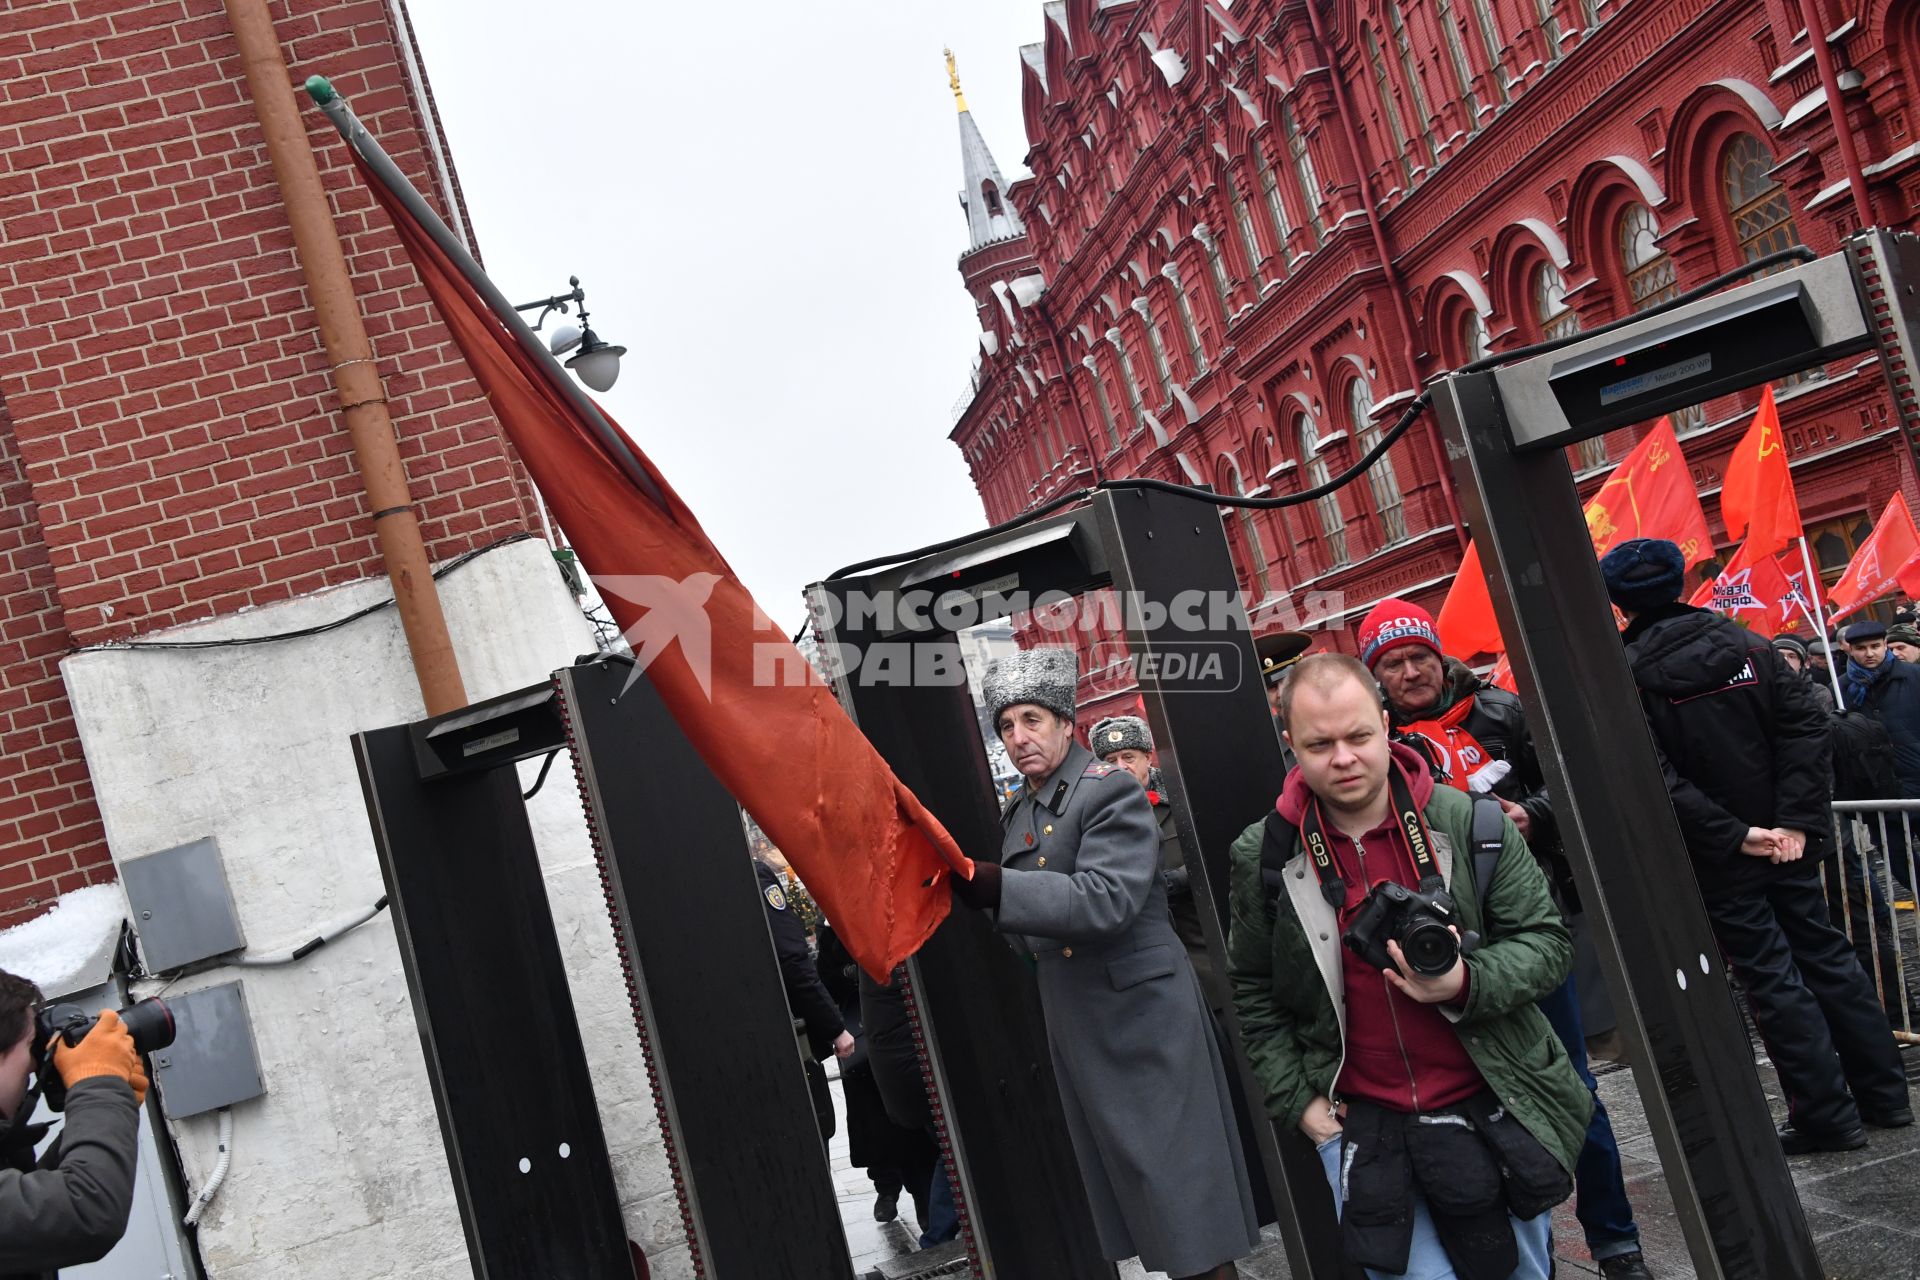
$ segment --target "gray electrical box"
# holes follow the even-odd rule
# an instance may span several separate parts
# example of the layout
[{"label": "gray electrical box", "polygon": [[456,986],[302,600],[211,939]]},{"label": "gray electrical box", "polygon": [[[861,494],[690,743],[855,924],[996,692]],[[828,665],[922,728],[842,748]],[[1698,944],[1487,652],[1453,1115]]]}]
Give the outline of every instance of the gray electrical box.
[{"label": "gray electrical box", "polygon": [[121,863],[121,878],[146,971],[157,974],[242,948],[244,943],[216,843],[210,836]]},{"label": "gray electrical box", "polygon": [[183,1119],[257,1097],[265,1091],[241,982],[235,981],[177,996],[163,997],[174,1015],[176,1036],[174,1044],[150,1056],[165,1113],[171,1119]]}]

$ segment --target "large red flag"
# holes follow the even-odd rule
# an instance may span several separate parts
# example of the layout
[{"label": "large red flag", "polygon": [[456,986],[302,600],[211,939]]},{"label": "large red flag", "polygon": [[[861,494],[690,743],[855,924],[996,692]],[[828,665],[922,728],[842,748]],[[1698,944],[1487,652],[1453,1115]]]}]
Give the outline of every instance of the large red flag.
[{"label": "large red flag", "polygon": [[1844,573],[1828,594],[1834,608],[1829,615],[1830,620],[1856,611],[1898,587],[1911,595],[1920,595],[1920,535],[1903,494],[1896,491],[1869,537],[1858,548]]},{"label": "large red flag", "polygon": [[[1711,555],[1712,541],[1694,484],[1669,421],[1664,417],[1611,474],[1584,510],[1596,557],[1602,557],[1620,543],[1638,537],[1661,537],[1677,542],[1689,566]],[[1504,650],[1476,545],[1470,545],[1436,622],[1445,651],[1462,657]]]},{"label": "large red flag", "polygon": [[595,577],[611,575],[606,605],[631,639],[646,674],[707,765],[780,847],[861,967],[879,979],[919,948],[949,912],[948,867],[970,875],[972,866],[939,822],[906,789],[778,628],[761,612],[691,512],[636,447],[632,451],[665,499],[664,507],[646,495],[554,384],[552,372],[523,349],[430,236],[355,155],[370,189],[386,209],[430,295],[528,470]]},{"label": "large red flag", "polygon": [[1789,628],[1794,618],[1794,585],[1773,555],[1758,550],[1756,544],[1749,542],[1743,546],[1717,577],[1703,584],[1690,603],[1725,614],[1756,632],[1771,635]]},{"label": "large red flag", "polygon": [[1729,538],[1744,538],[1757,555],[1772,555],[1790,546],[1803,532],[1772,390],[1768,384],[1747,434],[1732,454],[1724,475],[1721,496],[1722,513]]}]

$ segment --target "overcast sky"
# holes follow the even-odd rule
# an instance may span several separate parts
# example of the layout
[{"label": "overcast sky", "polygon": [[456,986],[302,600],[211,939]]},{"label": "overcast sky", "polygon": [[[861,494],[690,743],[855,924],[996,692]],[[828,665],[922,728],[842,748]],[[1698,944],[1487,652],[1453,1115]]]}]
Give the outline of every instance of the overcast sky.
[{"label": "overcast sky", "polygon": [[[947,438],[979,330],[954,262],[966,243],[956,119],[941,50],[953,46],[971,109],[1008,178],[1024,172],[1018,46],[1042,38],[1041,0],[907,0],[638,5],[586,0],[534,6],[519,0],[407,0],[489,274],[515,302],[565,290],[569,274],[581,277],[597,334],[629,347],[618,384],[602,400],[682,494],[767,612],[788,627],[804,617],[800,588],[848,563],[965,533],[985,523],[962,458]],[[645,572],[640,566],[588,566],[598,572]]]}]

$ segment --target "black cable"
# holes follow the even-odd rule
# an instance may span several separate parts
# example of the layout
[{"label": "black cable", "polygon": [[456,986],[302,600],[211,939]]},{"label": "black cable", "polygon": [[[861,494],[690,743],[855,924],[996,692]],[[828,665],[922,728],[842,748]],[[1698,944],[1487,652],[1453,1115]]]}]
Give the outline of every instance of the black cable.
[{"label": "black cable", "polygon": [[[333,631],[393,606],[396,599],[388,598],[327,623],[291,631],[216,640],[192,641],[146,641],[132,640],[83,646],[69,650],[73,654],[101,651],[158,650],[191,650],[242,647],[316,636]],[[503,547],[536,536],[528,532],[520,532],[470,550],[450,560],[433,570],[431,577],[437,581],[481,556]]]},{"label": "black cable", "polygon": [[546,755],[541,766],[531,789],[522,795],[523,801],[532,799],[541,789],[547,777],[552,764],[559,753],[558,748]]},{"label": "black cable", "polygon": [[[833,581],[882,567],[914,561],[1027,525],[1090,496],[1095,490],[1142,490],[1205,498],[1216,506],[1269,510],[1298,505],[1330,494],[1357,479],[1407,431],[1430,404],[1431,391],[1421,391],[1396,424],[1356,463],[1323,484],[1301,492],[1270,498],[1255,498],[1217,493],[1213,490],[1142,477],[1108,480],[1072,491],[1041,506],[985,529],[906,552],[875,558],[842,568],[823,580]],[[1805,246],[1796,246],[1759,257],[1659,304],[1595,328],[1508,351],[1494,353],[1463,366],[1456,373],[1470,373],[1541,355],[1648,319],[1687,304],[1745,278],[1784,263],[1812,261],[1818,256]],[[806,630],[805,625],[793,638],[796,645]]]}]

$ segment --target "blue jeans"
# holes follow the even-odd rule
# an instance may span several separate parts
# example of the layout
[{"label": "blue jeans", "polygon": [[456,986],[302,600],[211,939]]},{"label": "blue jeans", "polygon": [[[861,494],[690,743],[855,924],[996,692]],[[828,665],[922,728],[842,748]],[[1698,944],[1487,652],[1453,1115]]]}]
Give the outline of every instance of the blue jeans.
[{"label": "blue jeans", "polygon": [[919,1242],[920,1248],[928,1248],[952,1239],[959,1234],[957,1213],[944,1159],[936,1157],[928,1199],[928,1221]]},{"label": "blue jeans", "polygon": [[[1455,1271],[1438,1237],[1425,1202],[1416,1189],[1412,1241],[1407,1269],[1396,1276],[1367,1269],[1369,1280],[1455,1280]],[[1510,1219],[1518,1248],[1519,1263],[1508,1280],[1548,1280],[1552,1273],[1551,1212],[1544,1212],[1529,1220]],[[1343,1142],[1338,1135],[1317,1147],[1338,1210],[1342,1206],[1340,1167]]]},{"label": "blue jeans", "polygon": [[1592,1256],[1597,1261],[1640,1250],[1639,1235],[1625,1188],[1621,1158],[1608,1114],[1597,1093],[1597,1084],[1589,1068],[1579,999],[1572,976],[1537,1004],[1562,1042],[1575,1069],[1593,1096],[1593,1110],[1586,1136],[1575,1166],[1576,1212]]}]

